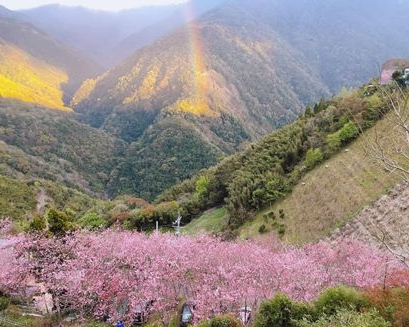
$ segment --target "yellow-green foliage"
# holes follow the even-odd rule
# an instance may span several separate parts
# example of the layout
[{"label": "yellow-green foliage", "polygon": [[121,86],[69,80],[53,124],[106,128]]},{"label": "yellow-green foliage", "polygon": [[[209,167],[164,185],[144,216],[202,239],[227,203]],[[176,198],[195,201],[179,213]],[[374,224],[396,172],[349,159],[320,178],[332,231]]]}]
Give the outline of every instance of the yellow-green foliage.
[{"label": "yellow-green foliage", "polygon": [[36,202],[35,198],[35,194],[33,191],[26,183],[17,181],[0,175],[0,218],[9,216],[16,219],[20,219],[24,217],[26,213],[31,211],[35,209]]},{"label": "yellow-green foliage", "polygon": [[216,113],[212,112],[205,99],[197,98],[186,98],[188,99],[183,99],[178,102],[177,105],[178,111],[179,109],[182,113],[183,112],[191,113],[197,116],[212,116]]},{"label": "yellow-green foliage", "polygon": [[68,81],[68,77],[66,73],[57,68],[45,63],[18,49],[10,45],[4,44],[0,44],[0,96],[6,98],[15,98],[26,102],[39,104],[49,108],[64,110],[72,110],[64,106],[63,99],[63,92],[60,86]]},{"label": "yellow-green foliage", "polygon": [[98,81],[98,79],[86,79],[81,86],[74,95],[71,101],[71,105],[75,106],[76,105],[77,105],[88,98],[92,93],[96,86]]}]

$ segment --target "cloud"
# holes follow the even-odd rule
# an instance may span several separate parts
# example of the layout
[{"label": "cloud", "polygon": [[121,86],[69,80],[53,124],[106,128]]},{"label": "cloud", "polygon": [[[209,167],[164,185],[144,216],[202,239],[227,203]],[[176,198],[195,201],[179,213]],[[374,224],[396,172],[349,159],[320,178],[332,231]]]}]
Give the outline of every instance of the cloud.
[{"label": "cloud", "polygon": [[150,5],[156,5],[171,4],[184,2],[187,0],[54,0],[1,0],[0,4],[12,10],[31,8],[53,3],[58,3],[62,5],[73,6],[81,6],[95,9],[108,10],[112,10],[116,11],[122,9],[133,8]]}]

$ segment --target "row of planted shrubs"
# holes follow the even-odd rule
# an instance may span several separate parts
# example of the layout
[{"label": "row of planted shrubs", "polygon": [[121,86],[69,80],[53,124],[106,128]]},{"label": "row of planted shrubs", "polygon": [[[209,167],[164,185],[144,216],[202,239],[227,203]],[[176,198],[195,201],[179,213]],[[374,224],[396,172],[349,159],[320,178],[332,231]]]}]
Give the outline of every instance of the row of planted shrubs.
[{"label": "row of planted shrubs", "polygon": [[[304,303],[294,301],[284,294],[278,294],[273,298],[262,303],[253,323],[253,327],[405,327],[409,326],[409,284],[404,287],[394,288],[378,288],[362,292],[342,286],[325,290],[314,302]],[[224,315],[200,323],[199,327],[238,327],[243,325],[234,316]]]},{"label": "row of planted shrubs", "polygon": [[[254,322],[249,324],[255,327],[405,327],[409,326],[409,284],[401,287],[385,288],[381,287],[361,292],[342,286],[328,289],[321,294],[316,300],[309,303],[303,303],[294,301],[284,294],[278,294],[273,298],[262,303],[255,317]],[[199,323],[198,327],[242,327],[241,323],[236,317],[229,315],[221,315]],[[9,298],[0,296],[0,311],[5,310],[9,304]],[[169,325],[173,327],[179,325],[172,320]],[[151,326],[163,326],[160,324],[154,324]],[[102,323],[97,325],[103,327]]]}]

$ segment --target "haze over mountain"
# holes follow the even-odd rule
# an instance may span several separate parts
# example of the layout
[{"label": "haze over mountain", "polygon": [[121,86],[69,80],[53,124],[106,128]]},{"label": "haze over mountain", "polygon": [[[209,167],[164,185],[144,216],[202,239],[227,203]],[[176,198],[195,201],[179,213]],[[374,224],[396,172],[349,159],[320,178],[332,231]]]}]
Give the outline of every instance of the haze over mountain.
[{"label": "haze over mountain", "polygon": [[149,44],[179,26],[198,17],[205,12],[220,4],[223,0],[194,0],[187,4],[161,5],[148,6],[114,12],[95,10],[79,7],[70,7],[58,5],[49,5],[20,11],[26,20],[37,26],[65,44],[69,45],[100,64],[108,67],[115,64],[143,46]]}]

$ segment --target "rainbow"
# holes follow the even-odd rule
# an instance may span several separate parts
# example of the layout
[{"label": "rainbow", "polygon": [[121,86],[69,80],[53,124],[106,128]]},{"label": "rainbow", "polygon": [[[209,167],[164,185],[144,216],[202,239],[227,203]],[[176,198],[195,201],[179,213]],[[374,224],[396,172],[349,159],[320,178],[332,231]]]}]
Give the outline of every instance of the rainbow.
[{"label": "rainbow", "polygon": [[185,7],[185,11],[187,26],[188,35],[190,46],[192,68],[194,75],[194,90],[195,92],[194,97],[194,101],[196,106],[202,107],[200,111],[206,111],[210,109],[206,101],[206,95],[209,90],[209,82],[206,71],[205,56],[204,57],[203,42],[200,33],[200,28],[195,22],[195,17],[194,6],[190,0]]}]

